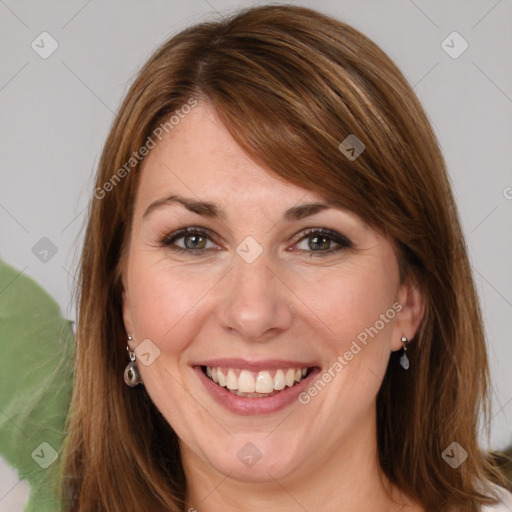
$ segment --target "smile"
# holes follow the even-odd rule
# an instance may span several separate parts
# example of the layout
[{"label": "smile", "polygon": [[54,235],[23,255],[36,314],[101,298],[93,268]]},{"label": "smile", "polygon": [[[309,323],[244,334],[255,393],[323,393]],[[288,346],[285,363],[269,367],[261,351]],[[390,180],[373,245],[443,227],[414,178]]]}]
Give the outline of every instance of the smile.
[{"label": "smile", "polygon": [[217,358],[193,362],[191,366],[209,396],[221,407],[239,416],[246,416],[276,413],[296,403],[301,406],[298,401],[298,395],[309,387],[321,370],[318,360],[309,362],[280,359],[255,360],[239,358]]},{"label": "smile", "polygon": [[270,397],[281,391],[287,387],[292,387],[298,384],[308,376],[308,367],[294,368],[279,368],[275,369],[254,371],[246,369],[234,368],[227,367],[203,366],[202,368],[207,377],[219,386],[225,388],[235,395],[247,398],[255,398]]}]

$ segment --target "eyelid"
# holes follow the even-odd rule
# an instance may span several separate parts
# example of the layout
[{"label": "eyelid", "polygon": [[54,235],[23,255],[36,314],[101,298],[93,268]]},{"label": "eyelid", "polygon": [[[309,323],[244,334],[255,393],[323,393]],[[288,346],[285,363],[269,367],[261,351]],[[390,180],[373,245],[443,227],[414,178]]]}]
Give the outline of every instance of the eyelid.
[{"label": "eyelid", "polygon": [[346,236],[334,230],[328,228],[314,227],[308,227],[302,229],[298,234],[294,236],[294,241],[297,242],[302,240],[310,235],[314,234],[318,234],[325,235],[344,247],[350,248],[354,247],[352,241]]},{"label": "eyelid", "polygon": [[[206,228],[197,227],[191,226],[181,226],[175,230],[170,233],[167,232],[159,237],[159,242],[164,245],[170,245],[176,240],[184,237],[190,234],[199,234],[204,236],[208,238],[212,242],[216,243],[216,235],[210,230]],[[192,252],[191,250],[186,252]],[[194,251],[199,252],[200,250]]]}]

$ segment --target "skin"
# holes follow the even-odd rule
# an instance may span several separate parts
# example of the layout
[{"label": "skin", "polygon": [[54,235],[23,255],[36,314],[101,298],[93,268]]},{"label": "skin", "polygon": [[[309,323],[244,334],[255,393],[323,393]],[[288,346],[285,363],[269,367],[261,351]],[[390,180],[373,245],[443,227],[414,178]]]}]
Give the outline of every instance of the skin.
[{"label": "skin", "polygon": [[[132,336],[131,349],[146,338],[157,346],[161,354],[148,366],[138,364],[149,396],[178,435],[188,484],[187,510],[193,507],[199,511],[252,510],[395,511],[424,511],[404,496],[385,479],[377,460],[376,398],[391,352],[402,348],[401,337],[413,338],[424,314],[421,292],[409,282],[400,283],[397,259],[390,243],[351,212],[332,207],[300,220],[283,221],[283,211],[295,205],[324,200],[321,196],[279,179],[250,159],[234,141],[209,104],[201,102],[145,158],[136,199],[130,245],[123,274],[123,312],[126,331]],[[348,350],[356,336],[377,321],[396,302],[403,307],[307,406],[296,402],[275,414],[239,416],[213,401],[191,366],[194,362],[214,357],[240,357],[246,359],[289,359],[312,362],[325,371]],[[204,255],[175,253],[159,241],[182,226],[201,227],[212,231]],[[172,193],[216,203],[225,213],[225,219],[210,218],[190,211],[175,201],[143,215],[150,204]],[[331,229],[349,238],[353,245],[322,257],[317,254],[339,247],[333,240],[319,249],[302,231],[310,227]],[[262,247],[262,254],[250,264],[237,254],[236,247],[249,235]],[[253,467],[242,465],[236,454],[249,441],[263,454]],[[183,248],[187,239],[179,238],[173,243]]]}]

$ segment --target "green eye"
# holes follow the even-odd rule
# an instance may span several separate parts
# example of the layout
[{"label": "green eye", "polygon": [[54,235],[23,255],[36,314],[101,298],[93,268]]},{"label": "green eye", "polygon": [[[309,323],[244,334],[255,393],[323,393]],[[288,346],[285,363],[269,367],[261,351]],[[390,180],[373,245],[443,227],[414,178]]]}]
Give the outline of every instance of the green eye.
[{"label": "green eye", "polygon": [[[303,235],[299,240],[296,245],[297,246],[305,242],[307,247],[298,248],[299,251],[311,252],[311,256],[321,256],[328,255],[346,248],[352,247],[352,244],[345,236],[333,231],[322,228],[312,228],[303,233]],[[333,242],[336,246],[332,248]]]},{"label": "green eye", "polygon": [[[183,228],[165,237],[162,241],[162,245],[166,246],[175,251],[186,253],[194,253],[194,255],[201,255],[208,249],[207,246],[208,241],[211,242],[209,234],[206,230],[199,228]],[[178,245],[176,242],[183,239],[183,245]]]},{"label": "green eye", "polygon": [[190,234],[181,237],[178,239],[182,239],[186,242],[184,244],[186,248],[191,249],[205,249],[206,245],[207,238],[201,235],[194,235]]}]

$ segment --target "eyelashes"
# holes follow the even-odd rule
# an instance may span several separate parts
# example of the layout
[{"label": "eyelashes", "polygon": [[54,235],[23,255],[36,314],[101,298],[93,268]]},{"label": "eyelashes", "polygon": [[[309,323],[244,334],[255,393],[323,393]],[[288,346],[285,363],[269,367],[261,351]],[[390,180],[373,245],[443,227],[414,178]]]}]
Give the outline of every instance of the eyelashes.
[{"label": "eyelashes", "polygon": [[193,252],[195,256],[204,254],[207,251],[212,249],[183,248],[175,244],[176,240],[190,238],[205,240],[212,242],[212,237],[209,231],[202,228],[194,227],[183,227],[165,236],[161,241],[161,245],[162,245],[176,252],[185,253]]},{"label": "eyelashes", "polygon": [[[352,243],[345,235],[329,229],[323,228],[307,228],[299,233],[294,239],[295,241],[294,247],[304,242],[306,243],[306,249],[293,249],[294,252],[310,253],[310,257],[317,256],[322,257],[332,255],[333,253],[337,253],[345,249],[349,249],[353,247]],[[318,250],[310,248],[310,242],[313,247],[322,247],[326,242],[329,246],[328,250]],[[337,245],[333,249],[331,246],[333,242]]]},{"label": "eyelashes", "polygon": [[[345,235],[329,229],[323,228],[307,228],[294,237],[294,244],[291,250],[292,252],[309,253],[311,258],[315,256],[324,257],[353,247],[352,243]],[[209,230],[198,227],[182,227],[177,230],[164,236],[159,240],[159,244],[177,253],[188,254],[193,257],[200,256],[210,252],[219,250],[214,242],[215,236]],[[295,246],[305,242],[307,249],[301,248],[297,249]],[[184,246],[178,246],[175,242],[183,240]],[[327,244],[329,250],[323,250]],[[335,243],[335,248],[330,247]],[[311,247],[317,247],[313,250]],[[211,247],[207,247],[209,243]]]}]

